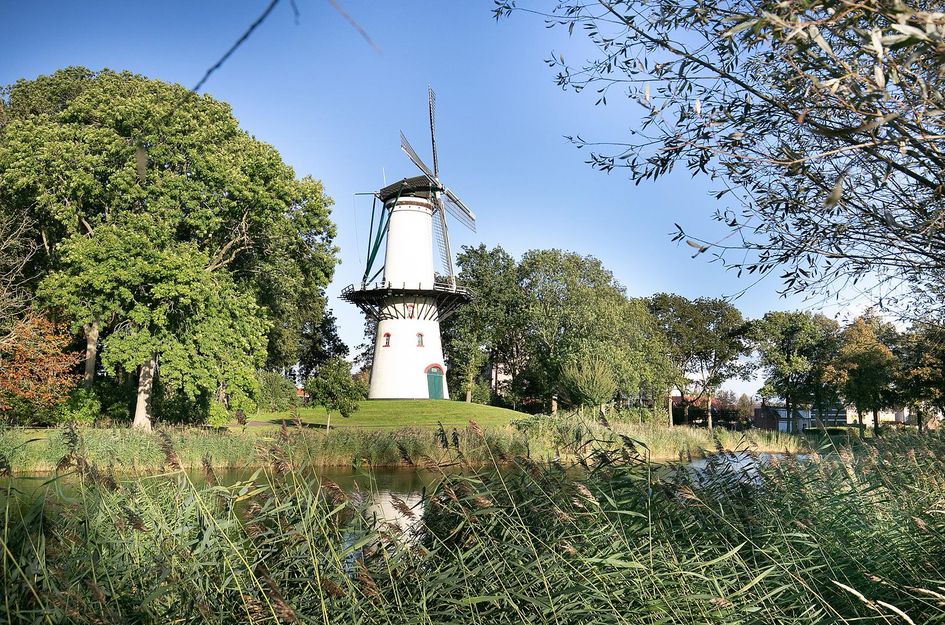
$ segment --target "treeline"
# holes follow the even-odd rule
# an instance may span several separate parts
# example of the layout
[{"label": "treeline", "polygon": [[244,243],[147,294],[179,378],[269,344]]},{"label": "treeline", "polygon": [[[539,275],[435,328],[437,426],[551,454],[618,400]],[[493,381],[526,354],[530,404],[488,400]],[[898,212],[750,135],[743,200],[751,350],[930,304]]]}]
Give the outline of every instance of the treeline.
[{"label": "treeline", "polygon": [[149,429],[153,413],[170,421],[221,424],[238,412],[255,410],[260,370],[284,371],[301,363],[303,370],[347,351],[334,334],[334,318],[325,315],[325,289],[337,264],[330,204],[320,182],[308,177],[299,180],[274,149],[240,129],[229,105],[180,87],[128,73],[70,68],[32,80],[22,80],[0,91],[0,357],[0,411],[5,422],[44,422],[90,418],[133,419],[136,426]]},{"label": "treeline", "polygon": [[[712,411],[705,411],[728,380],[753,378],[760,371],[765,382],[758,396],[773,403],[783,403],[792,416],[802,407],[821,412],[843,405],[853,406],[860,416],[877,413],[889,407],[912,406],[918,418],[945,410],[945,329],[934,323],[918,323],[903,331],[870,311],[844,325],[821,314],[800,311],[767,313],[759,320],[746,319],[732,303],[720,298],[689,298],[664,292],[647,298],[632,298],[598,259],[558,250],[531,250],[518,261],[500,247],[489,247],[464,248],[457,260],[460,281],[475,290],[475,300],[444,323],[444,340],[454,398],[508,405],[534,412],[556,411],[559,405],[604,407],[609,404],[645,408],[668,419],[667,399],[678,389],[685,423],[692,407],[700,408],[712,428]],[[743,418],[751,411],[748,398],[733,398],[723,391],[726,405]]]}]

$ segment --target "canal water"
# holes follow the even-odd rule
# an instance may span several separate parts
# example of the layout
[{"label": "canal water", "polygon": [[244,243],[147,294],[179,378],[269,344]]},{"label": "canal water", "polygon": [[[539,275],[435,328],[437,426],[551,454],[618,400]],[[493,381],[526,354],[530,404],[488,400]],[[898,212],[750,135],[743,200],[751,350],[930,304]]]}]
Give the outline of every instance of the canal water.
[{"label": "canal water", "polygon": [[[448,470],[428,470],[406,467],[377,467],[369,469],[360,469],[352,467],[320,467],[311,471],[320,480],[331,480],[347,493],[357,492],[367,504],[368,513],[376,515],[379,520],[395,524],[406,531],[419,521],[424,493],[434,488],[444,475],[450,473],[458,474],[464,471],[459,467]],[[22,493],[21,501],[44,495],[56,497],[57,493],[68,495],[74,476],[66,475],[57,479],[54,474],[23,474],[12,477],[0,478],[0,497],[11,487]],[[697,478],[707,475],[720,460],[729,468],[752,475],[757,473],[759,463],[765,463],[778,456],[763,454],[753,457],[745,453],[739,453],[694,460],[682,465],[677,465],[665,475],[681,470],[689,471]],[[215,475],[219,484],[230,485],[251,480],[257,471],[252,469],[216,470]],[[189,470],[188,477],[197,485],[204,485],[208,479],[202,470]],[[395,498],[405,503],[417,513],[410,517],[398,511]],[[175,473],[123,479],[147,480],[172,479]],[[266,479],[260,474],[256,479]],[[123,478],[119,475],[116,479],[120,482]]]}]

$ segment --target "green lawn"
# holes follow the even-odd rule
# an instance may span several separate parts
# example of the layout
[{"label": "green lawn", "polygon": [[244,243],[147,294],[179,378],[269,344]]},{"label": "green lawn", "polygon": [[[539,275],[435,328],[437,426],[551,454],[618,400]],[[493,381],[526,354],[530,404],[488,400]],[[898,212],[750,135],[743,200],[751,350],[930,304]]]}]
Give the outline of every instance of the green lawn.
[{"label": "green lawn", "polygon": [[[497,407],[447,400],[438,401],[424,400],[370,400],[361,402],[359,410],[347,419],[333,413],[331,420],[332,427],[349,427],[383,429],[393,429],[407,427],[435,427],[439,421],[446,427],[465,426],[471,419],[483,427],[507,425],[514,418],[525,416],[524,413]],[[287,412],[262,412],[249,417],[251,422],[277,425],[284,421],[291,422],[292,416]],[[328,417],[322,407],[299,409],[299,416],[304,424],[325,425]]]}]

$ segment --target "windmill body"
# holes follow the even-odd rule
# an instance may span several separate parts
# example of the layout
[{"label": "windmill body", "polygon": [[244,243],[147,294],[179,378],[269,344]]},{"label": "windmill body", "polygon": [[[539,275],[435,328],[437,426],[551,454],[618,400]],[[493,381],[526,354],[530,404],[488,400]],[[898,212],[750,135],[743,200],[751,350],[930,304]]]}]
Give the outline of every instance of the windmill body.
[{"label": "windmill body", "polygon": [[[403,150],[422,171],[423,175],[405,179],[385,187],[376,193],[368,251],[368,261],[360,288],[350,286],[343,290],[342,298],[356,305],[377,323],[369,399],[448,399],[448,394],[440,328],[440,322],[472,297],[469,291],[456,285],[449,248],[446,211],[470,227],[474,226],[475,217],[456,196],[439,181],[433,118],[433,95],[430,91],[431,136],[434,150],[434,169],[427,168],[405,138],[401,137]],[[375,266],[382,244],[385,249],[383,265],[375,271]],[[436,247],[443,271],[437,275],[434,251]]]}]

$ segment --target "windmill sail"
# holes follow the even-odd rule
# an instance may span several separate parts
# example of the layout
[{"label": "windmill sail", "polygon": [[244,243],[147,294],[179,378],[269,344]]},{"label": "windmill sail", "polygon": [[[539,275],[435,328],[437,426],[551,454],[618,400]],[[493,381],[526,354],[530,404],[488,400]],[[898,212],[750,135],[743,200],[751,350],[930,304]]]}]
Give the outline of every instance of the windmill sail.
[{"label": "windmill sail", "polygon": [[451,258],[451,254],[448,241],[447,227],[443,211],[439,209],[433,219],[433,232],[439,258],[441,274],[449,278],[452,283],[454,278]]},{"label": "windmill sail", "polygon": [[435,132],[435,94],[430,86],[428,88],[429,116],[433,163],[433,169],[434,177],[438,178],[439,173],[438,168],[438,159]]},{"label": "windmill sail", "polygon": [[432,182],[436,183],[436,177],[425,164],[410,144],[402,132],[401,133],[401,148],[410,159]]},{"label": "windmill sail", "polygon": [[476,231],[475,220],[475,216],[449,189],[445,189],[445,195],[442,199],[447,211],[461,223],[474,232]]}]

